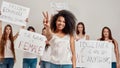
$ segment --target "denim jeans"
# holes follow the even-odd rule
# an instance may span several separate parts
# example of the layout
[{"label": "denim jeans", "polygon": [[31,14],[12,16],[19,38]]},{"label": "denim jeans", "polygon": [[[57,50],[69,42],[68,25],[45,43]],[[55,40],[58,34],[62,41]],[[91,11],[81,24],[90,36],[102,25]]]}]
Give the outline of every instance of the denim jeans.
[{"label": "denim jeans", "polygon": [[72,64],[61,64],[63,65],[59,64],[52,64],[51,62],[51,68],[72,68]]},{"label": "denim jeans", "polygon": [[24,58],[23,61],[23,68],[36,68],[37,62],[37,58],[32,58],[34,59],[30,58],[32,59],[26,58]]},{"label": "denim jeans", "polygon": [[116,62],[112,62],[112,68],[116,68]]},{"label": "denim jeans", "polygon": [[50,62],[45,61],[41,61],[40,68],[50,68],[51,64]]},{"label": "denim jeans", "polygon": [[0,68],[13,68],[14,64],[14,59],[12,58],[4,58],[4,60],[2,61],[0,61]]}]

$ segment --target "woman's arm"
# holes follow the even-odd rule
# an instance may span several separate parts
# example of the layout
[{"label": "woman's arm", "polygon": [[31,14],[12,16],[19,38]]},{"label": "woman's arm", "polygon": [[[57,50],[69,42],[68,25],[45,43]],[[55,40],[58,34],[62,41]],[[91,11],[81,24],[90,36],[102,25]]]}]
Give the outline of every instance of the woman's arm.
[{"label": "woman's arm", "polygon": [[52,37],[52,32],[50,28],[50,24],[48,12],[44,13],[46,12],[43,12],[44,19],[43,20],[44,27],[46,28],[46,35],[48,42]]},{"label": "woman's arm", "polygon": [[[119,56],[120,58],[119,53],[118,44],[116,40],[114,40],[114,47],[115,45],[114,49],[116,58],[117,64],[117,66],[119,65],[120,67],[120,60]],[[119,67],[117,67],[117,68],[118,68]]]},{"label": "woman's arm", "polygon": [[[19,32],[17,32],[13,38],[15,39],[13,40],[16,40],[19,34]],[[25,29],[25,26],[21,26],[21,29]],[[25,21],[28,23],[28,19],[27,17]]]},{"label": "woman's arm", "polygon": [[70,44],[72,55],[72,62],[73,68],[76,68],[76,60],[75,47],[75,41],[74,36],[70,36]]},{"label": "woman's arm", "polygon": [[19,33],[20,32],[17,32],[13,38],[14,38],[15,41],[17,37],[18,37]]},{"label": "woman's arm", "polygon": [[[14,35],[13,39],[14,37],[14,40],[16,40],[19,34],[19,32],[18,32]],[[25,29],[25,26],[21,26],[21,29]]]}]

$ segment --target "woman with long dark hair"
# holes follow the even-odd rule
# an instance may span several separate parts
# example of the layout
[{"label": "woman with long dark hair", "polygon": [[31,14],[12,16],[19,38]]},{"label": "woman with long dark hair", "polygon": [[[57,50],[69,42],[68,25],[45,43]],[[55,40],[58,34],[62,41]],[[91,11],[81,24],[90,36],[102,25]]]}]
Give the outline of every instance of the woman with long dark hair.
[{"label": "woman with long dark hair", "polygon": [[109,27],[104,27],[102,30],[102,34],[100,39],[99,40],[103,41],[107,41],[113,43],[113,47],[112,56],[112,68],[120,68],[120,62],[119,55],[118,44],[116,40],[112,37],[112,33]]},{"label": "woman with long dark hair", "polygon": [[86,34],[85,30],[85,26],[83,22],[79,22],[77,25],[76,30],[76,40],[89,40],[89,35]]},{"label": "woman with long dark hair", "polygon": [[8,25],[5,26],[2,36],[0,42],[0,68],[13,68],[16,58],[15,55],[14,43],[14,39],[13,35],[12,26],[8,24]]},{"label": "woman with long dark hair", "polygon": [[[85,26],[83,22],[79,22],[76,27],[76,38],[75,36],[76,41],[82,41],[89,40],[89,35],[87,35],[85,30]],[[82,54],[82,52],[76,52],[76,57],[78,60],[78,55],[79,53]],[[76,68],[85,68],[83,67],[79,67],[76,65]],[[77,65],[78,61],[76,61],[76,63]]]}]

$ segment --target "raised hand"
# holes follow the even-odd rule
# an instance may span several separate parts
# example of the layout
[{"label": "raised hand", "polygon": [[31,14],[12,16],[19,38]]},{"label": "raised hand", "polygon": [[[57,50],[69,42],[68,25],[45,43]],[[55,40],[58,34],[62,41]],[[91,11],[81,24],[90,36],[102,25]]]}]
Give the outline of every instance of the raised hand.
[{"label": "raised hand", "polygon": [[48,13],[49,12],[43,12],[44,20],[43,18],[43,23],[45,28],[50,28],[50,23],[49,18],[50,20]]},{"label": "raised hand", "polygon": [[26,22],[28,23],[29,22],[27,17],[25,21]]},{"label": "raised hand", "polygon": [[50,40],[52,37],[52,32],[50,28],[50,20],[49,22],[50,19],[47,11],[46,14],[44,11],[43,13],[44,18],[43,21],[44,26],[46,29],[46,34],[47,40]]}]

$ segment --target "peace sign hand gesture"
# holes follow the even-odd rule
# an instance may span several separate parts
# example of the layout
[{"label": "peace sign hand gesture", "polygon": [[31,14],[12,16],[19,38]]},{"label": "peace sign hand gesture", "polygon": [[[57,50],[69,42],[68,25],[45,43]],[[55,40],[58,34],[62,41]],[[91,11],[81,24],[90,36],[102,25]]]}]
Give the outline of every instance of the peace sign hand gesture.
[{"label": "peace sign hand gesture", "polygon": [[49,22],[50,19],[47,11],[46,14],[44,11],[43,13],[44,18],[43,21],[44,26],[46,29],[46,34],[47,40],[50,40],[52,37],[52,32],[50,28],[50,20]]},{"label": "peace sign hand gesture", "polygon": [[43,12],[44,20],[43,18],[43,23],[45,28],[50,28],[50,22],[49,19],[50,21],[49,17],[48,12],[44,13],[46,12]]}]

